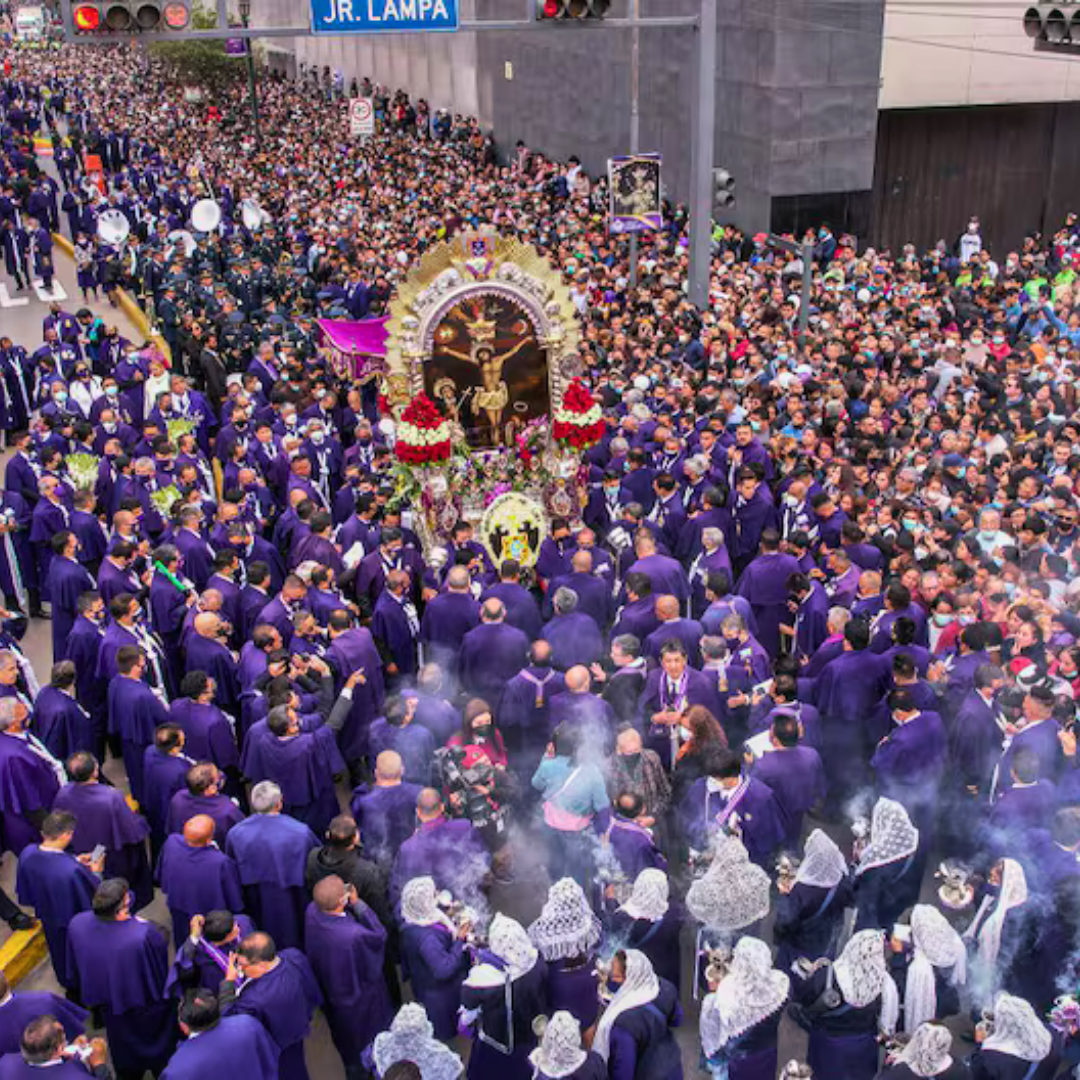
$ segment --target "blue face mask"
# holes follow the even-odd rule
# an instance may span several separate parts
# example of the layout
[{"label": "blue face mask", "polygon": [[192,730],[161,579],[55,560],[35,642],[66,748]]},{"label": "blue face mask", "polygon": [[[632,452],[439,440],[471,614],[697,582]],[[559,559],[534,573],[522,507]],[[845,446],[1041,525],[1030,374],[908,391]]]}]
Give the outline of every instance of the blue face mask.
[{"label": "blue face mask", "polygon": [[914,532],[918,527],[918,522],[908,519],[904,519],[902,522],[904,529],[910,532]]}]

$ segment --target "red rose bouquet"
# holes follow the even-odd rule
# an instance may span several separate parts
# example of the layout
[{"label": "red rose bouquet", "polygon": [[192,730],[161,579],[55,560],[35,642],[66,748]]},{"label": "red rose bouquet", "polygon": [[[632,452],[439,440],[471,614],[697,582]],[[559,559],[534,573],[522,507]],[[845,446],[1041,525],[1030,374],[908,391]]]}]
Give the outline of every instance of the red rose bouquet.
[{"label": "red rose bouquet", "polygon": [[442,415],[428,396],[421,391],[405,408],[396,426],[395,453],[399,460],[409,465],[425,465],[447,461],[451,455],[452,428],[449,420]]},{"label": "red rose bouquet", "polygon": [[574,378],[567,387],[560,403],[555,409],[552,430],[553,437],[562,444],[580,450],[597,443],[603,437],[605,426],[600,406],[579,378]]}]

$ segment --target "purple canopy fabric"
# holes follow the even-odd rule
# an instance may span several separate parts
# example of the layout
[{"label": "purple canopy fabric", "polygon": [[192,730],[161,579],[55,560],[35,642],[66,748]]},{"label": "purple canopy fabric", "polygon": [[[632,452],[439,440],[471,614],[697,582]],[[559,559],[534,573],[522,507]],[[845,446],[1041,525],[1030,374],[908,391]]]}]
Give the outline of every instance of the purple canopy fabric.
[{"label": "purple canopy fabric", "polygon": [[318,320],[318,324],[328,339],[328,343],[341,352],[355,356],[376,357],[382,358],[386,356],[386,343],[388,336],[386,326],[389,316],[358,321],[334,320]]}]

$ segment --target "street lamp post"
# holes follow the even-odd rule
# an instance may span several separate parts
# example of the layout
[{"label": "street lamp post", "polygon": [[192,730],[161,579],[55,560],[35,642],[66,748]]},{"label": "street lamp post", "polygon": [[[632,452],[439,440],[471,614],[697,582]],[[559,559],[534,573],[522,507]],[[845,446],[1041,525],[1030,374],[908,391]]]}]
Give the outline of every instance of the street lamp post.
[{"label": "street lamp post", "polygon": [[[247,68],[253,127],[256,146],[261,149],[262,144],[259,117],[255,66],[252,48],[252,38],[245,38],[245,47]],[[239,10],[243,29],[248,29],[251,10],[251,0],[239,0]]]}]

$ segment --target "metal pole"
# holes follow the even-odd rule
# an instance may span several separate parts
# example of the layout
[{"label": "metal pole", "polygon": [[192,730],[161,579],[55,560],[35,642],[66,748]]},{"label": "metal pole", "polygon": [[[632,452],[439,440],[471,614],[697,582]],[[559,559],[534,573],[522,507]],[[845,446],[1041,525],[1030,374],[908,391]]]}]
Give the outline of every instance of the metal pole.
[{"label": "metal pole", "polygon": [[698,49],[697,80],[697,104],[695,140],[695,173],[692,177],[689,300],[702,310],[707,305],[711,263],[711,246],[712,176],[715,146],[715,80],[717,21],[716,0],[701,0]]},{"label": "metal pole", "polygon": [[[636,24],[640,14],[640,0],[632,0],[631,16],[635,23],[631,33],[631,100],[630,123],[630,154],[636,154],[639,150],[639,134],[640,124],[639,101],[640,66],[640,29]],[[637,288],[638,258],[638,235],[636,231],[631,233],[629,255],[630,263],[629,286],[631,293]]]},{"label": "metal pole", "polygon": [[812,278],[814,245],[810,242],[803,242],[802,249],[803,272],[802,276],[800,305],[798,319],[798,336],[800,346],[804,346],[807,332],[810,303]]},{"label": "metal pole", "polygon": [[[258,106],[256,75],[253,53],[253,39],[247,39],[245,43],[247,69],[253,126],[256,147],[261,149],[262,145]],[[243,5],[241,12],[243,28],[247,31],[249,24],[249,16],[247,5]]]}]

